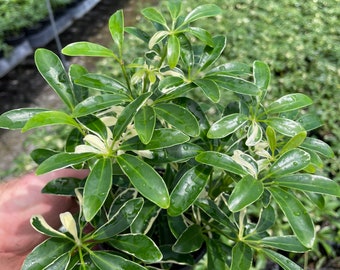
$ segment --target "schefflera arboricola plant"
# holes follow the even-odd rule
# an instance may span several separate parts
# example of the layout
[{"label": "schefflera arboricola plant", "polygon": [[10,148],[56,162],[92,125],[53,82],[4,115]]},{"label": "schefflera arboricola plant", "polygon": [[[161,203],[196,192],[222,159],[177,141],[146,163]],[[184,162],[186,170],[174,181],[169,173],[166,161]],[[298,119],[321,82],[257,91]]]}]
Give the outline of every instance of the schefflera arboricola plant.
[{"label": "schefflera arboricola plant", "polygon": [[[26,108],[13,110],[0,115],[1,128],[27,130],[52,125],[66,125],[72,127],[62,152],[36,148],[31,155],[38,164],[36,174],[42,174],[65,167],[90,169],[88,177],[82,181],[71,179],[55,179],[44,187],[43,192],[66,196],[75,196],[79,203],[79,213],[75,215],[68,213],[61,214],[62,229],[51,228],[41,216],[34,216],[31,221],[33,228],[50,237],[27,256],[22,269],[178,269],[179,265],[193,266],[198,260],[205,261],[208,269],[250,269],[264,257],[278,264],[285,269],[293,270],[302,268],[283,254],[306,252],[314,247],[316,232],[312,217],[305,206],[308,201],[320,207],[324,195],[340,196],[339,186],[333,181],[315,172],[322,167],[322,157],[332,158],[333,153],[329,146],[321,140],[308,136],[308,132],[318,127],[320,123],[314,115],[302,109],[312,104],[312,99],[301,93],[294,93],[283,96],[271,102],[266,97],[270,79],[270,70],[264,62],[256,61],[251,65],[239,63],[216,63],[226,46],[226,37],[213,35],[194,23],[199,20],[218,15],[222,11],[212,3],[198,6],[186,15],[182,14],[181,1],[168,1],[166,15],[151,7],[142,10],[142,14],[154,27],[156,31],[149,33],[135,27],[124,27],[123,10],[116,11],[109,20],[109,29],[114,42],[113,49],[89,42],[76,42],[65,47],[62,52],[69,56],[89,56],[110,58],[117,62],[122,70],[119,79],[109,74],[90,73],[82,66],[73,63],[67,71],[55,53],[39,48],[35,53],[35,60],[38,70],[65,105],[64,109]],[[124,52],[129,49],[124,38],[125,34],[133,35],[145,43],[146,51],[134,59],[126,59]],[[286,229],[276,228],[287,223]]]}]

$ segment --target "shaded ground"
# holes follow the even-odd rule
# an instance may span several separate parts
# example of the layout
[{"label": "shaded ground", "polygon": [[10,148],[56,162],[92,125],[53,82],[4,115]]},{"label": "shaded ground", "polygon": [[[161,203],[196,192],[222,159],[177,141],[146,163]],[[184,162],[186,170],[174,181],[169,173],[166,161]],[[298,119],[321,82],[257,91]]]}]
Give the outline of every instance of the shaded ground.
[{"label": "shaded ground", "polygon": [[[19,65],[5,76],[0,79],[0,114],[4,112],[12,109],[31,106],[38,107],[55,108],[59,106],[59,102],[56,96],[40,75],[35,67],[33,55],[30,55]],[[158,2],[154,0],[102,0],[88,13],[83,17],[75,22],[75,23],[60,35],[61,44],[64,46],[72,42],[85,40],[100,43],[104,45],[109,44],[112,40],[107,25],[110,15],[118,9],[123,8],[125,16],[126,24],[129,25],[133,23],[140,5],[143,2]],[[23,143],[29,134],[23,134],[19,131],[8,131],[0,130],[0,172],[9,168],[15,157],[23,151]],[[95,67],[89,58],[79,58],[67,58],[70,63],[75,62],[84,65],[90,70]],[[57,53],[57,47],[54,40],[44,47]]]}]

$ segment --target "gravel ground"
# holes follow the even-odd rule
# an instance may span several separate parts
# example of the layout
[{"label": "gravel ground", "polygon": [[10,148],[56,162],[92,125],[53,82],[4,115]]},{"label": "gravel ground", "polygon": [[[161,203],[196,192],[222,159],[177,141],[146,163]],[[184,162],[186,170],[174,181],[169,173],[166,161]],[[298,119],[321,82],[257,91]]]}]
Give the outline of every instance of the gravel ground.
[{"label": "gravel ground", "polygon": [[[26,107],[37,107],[56,108],[60,105],[59,100],[40,75],[35,67],[33,55],[30,55],[19,65],[5,76],[0,79],[0,114],[6,111],[17,108]],[[60,40],[63,47],[72,42],[85,40],[99,43],[105,45],[110,44],[111,38],[107,25],[110,15],[118,9],[123,8],[124,10],[126,25],[131,25],[134,21],[141,2],[158,2],[149,0],[102,0],[87,14],[77,21],[60,35]],[[24,151],[33,150],[26,147],[24,150],[23,144],[30,132],[23,134],[19,131],[10,131],[0,130],[0,172],[8,169],[11,165],[15,157]],[[93,70],[94,66],[89,58],[76,57],[66,59],[71,63],[75,62],[86,66],[89,70]],[[45,47],[57,53],[57,47],[53,41],[48,44]]]}]

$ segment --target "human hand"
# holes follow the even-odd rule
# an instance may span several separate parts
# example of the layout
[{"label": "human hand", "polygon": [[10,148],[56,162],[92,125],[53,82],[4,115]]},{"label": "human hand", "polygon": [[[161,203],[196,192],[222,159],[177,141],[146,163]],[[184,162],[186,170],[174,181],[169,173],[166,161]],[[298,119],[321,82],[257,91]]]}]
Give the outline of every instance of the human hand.
[{"label": "human hand", "polygon": [[77,206],[76,201],[69,197],[50,195],[41,193],[41,189],[51,180],[62,177],[70,177],[82,179],[88,175],[88,170],[81,170],[63,169],[61,170],[52,172],[44,175],[38,176],[32,173],[24,176],[20,178],[9,181],[0,185],[0,268],[3,270],[15,270],[20,268],[25,258],[32,250],[36,246],[47,238],[33,229],[30,223],[31,216],[37,214],[42,215],[51,226],[57,228],[61,226],[59,215],[61,213],[75,210]]}]

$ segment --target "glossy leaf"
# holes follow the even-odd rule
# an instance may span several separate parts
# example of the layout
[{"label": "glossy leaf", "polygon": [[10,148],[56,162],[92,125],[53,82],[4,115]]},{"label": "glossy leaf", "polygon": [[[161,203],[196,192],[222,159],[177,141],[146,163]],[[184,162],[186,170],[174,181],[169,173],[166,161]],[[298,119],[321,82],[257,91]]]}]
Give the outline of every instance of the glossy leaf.
[{"label": "glossy leaf", "polygon": [[172,87],[169,89],[164,89],[169,91],[162,91],[166,93],[165,94],[159,98],[158,97],[157,102],[166,102],[172,100],[176,98],[181,97],[186,93],[196,88],[196,85],[192,83],[184,83],[177,87]]},{"label": "glossy leaf", "polygon": [[72,43],[66,46],[62,49],[62,53],[69,56],[86,56],[105,57],[115,57],[115,54],[109,49],[101,45],[95,43],[84,41],[80,41],[82,42],[78,42]]},{"label": "glossy leaf", "polygon": [[261,210],[260,217],[255,229],[259,233],[267,231],[270,228],[275,224],[276,216],[275,212],[272,206],[268,205],[266,208],[262,208]]},{"label": "glossy leaf", "polygon": [[196,224],[189,226],[180,236],[175,243],[172,248],[175,252],[179,253],[183,253],[185,254],[193,252],[199,249],[202,245],[204,241],[203,235],[201,230],[201,226],[200,226]]},{"label": "glossy leaf", "polygon": [[108,136],[108,133],[106,125],[97,117],[93,115],[88,115],[86,116],[85,116],[78,118],[78,121],[88,130],[96,134],[104,140],[106,140]]},{"label": "glossy leaf", "polygon": [[31,151],[30,156],[35,163],[39,165],[44,161],[50,157],[54,155],[59,153],[59,152],[52,150],[48,149],[44,149],[38,148]]},{"label": "glossy leaf", "polygon": [[277,142],[276,133],[274,129],[272,127],[268,126],[267,125],[266,132],[266,137],[269,144],[270,150],[273,152],[271,153],[275,153],[276,148],[277,146]]},{"label": "glossy leaf", "polygon": [[87,178],[84,188],[83,199],[84,200],[83,207],[83,211],[86,221],[91,221],[96,214],[100,209],[104,203],[105,200],[109,193],[112,183],[112,163],[111,159],[106,158],[102,158],[97,161],[94,166]]},{"label": "glossy leaf", "polygon": [[31,129],[40,127],[44,126],[55,125],[70,125],[79,128],[81,127],[79,125],[72,117],[65,113],[60,111],[44,111],[39,113],[38,113],[31,117],[26,123],[22,129],[23,132],[27,131]]},{"label": "glossy leaf", "polygon": [[220,91],[218,86],[213,80],[205,79],[198,79],[193,82],[203,91],[203,92],[210,100],[214,102],[218,102],[220,98]]},{"label": "glossy leaf", "polygon": [[208,78],[216,82],[221,88],[232,91],[233,92],[246,95],[256,96],[260,94],[261,90],[254,84],[243,79],[232,76],[224,75],[210,75],[205,78]]},{"label": "glossy leaf", "polygon": [[148,106],[143,106],[137,113],[135,116],[134,120],[135,128],[139,137],[143,144],[148,144],[150,141],[153,135],[155,127],[156,119],[155,113],[152,107]]},{"label": "glossy leaf", "polygon": [[302,204],[295,195],[289,192],[277,187],[270,187],[269,190],[276,202],[278,204],[285,215],[294,233],[298,239],[305,247],[310,248],[312,247],[315,239],[315,234],[314,225],[309,214]]},{"label": "glossy leaf", "polygon": [[266,123],[276,131],[282,134],[287,136],[292,137],[306,130],[297,122],[286,118],[274,117],[272,117],[265,120]]},{"label": "glossy leaf", "polygon": [[244,177],[235,185],[235,187],[230,195],[228,202],[229,208],[232,212],[237,212],[258,200],[262,194],[264,190],[263,183],[250,175],[248,175]]},{"label": "glossy leaf", "polygon": [[109,219],[107,223],[106,223],[100,227],[91,235],[94,240],[104,240],[109,239],[113,236],[118,234],[126,230],[134,221],[140,212],[142,208],[143,204],[143,198],[134,198],[136,199],[131,199],[124,203],[113,216]]},{"label": "glossy leaf", "polygon": [[168,209],[168,214],[172,216],[176,216],[181,214],[191,206],[198,197],[206,185],[210,176],[211,171],[211,167],[206,166],[201,164],[192,168],[185,173],[180,179],[172,191],[170,195],[170,205]]},{"label": "glossy leaf", "polygon": [[62,62],[56,54],[46,49],[39,48],[36,51],[34,56],[36,65],[39,71],[44,78],[60,98],[69,109],[72,109],[74,105],[74,100],[72,92],[72,85],[67,73],[63,66]]},{"label": "glossy leaf", "polygon": [[159,23],[160,24],[164,26],[167,26],[166,21],[162,14],[156,9],[152,7],[148,8],[146,8],[141,11],[142,15],[148,19],[149,20],[153,22]]},{"label": "glossy leaf", "polygon": [[271,76],[270,71],[270,70],[267,64],[261,61],[254,61],[253,66],[253,74],[255,82],[256,85],[261,89],[265,90],[268,88],[270,81]]},{"label": "glossy leaf", "polygon": [[284,153],[290,150],[298,147],[302,144],[305,139],[307,135],[307,133],[308,132],[304,131],[297,134],[293,137],[289,139],[289,140],[282,148],[280,152],[280,153]]},{"label": "glossy leaf", "polygon": [[[55,259],[61,256],[72,249],[74,245],[74,243],[70,241],[65,241],[65,239],[57,238],[49,238],[39,245],[35,247],[31,253],[27,256],[22,266],[21,270],[40,270],[51,264]],[[42,256],[42,254],[48,254],[48,256]]]},{"label": "glossy leaf", "polygon": [[334,181],[330,179],[323,176],[308,174],[293,174],[295,175],[285,176],[279,177],[274,180],[275,183],[283,187],[287,187],[292,189],[296,189],[304,191],[312,192],[331,195],[335,196],[340,197],[340,186]]},{"label": "glossy leaf", "polygon": [[221,118],[216,122],[212,124],[207,134],[208,138],[212,138],[213,139],[226,137],[240,128],[248,121],[248,117],[246,115],[238,113],[234,113],[223,117]]},{"label": "glossy leaf", "polygon": [[167,58],[170,69],[176,67],[179,59],[180,53],[180,42],[177,36],[175,35],[169,35],[167,45]]},{"label": "glossy leaf", "polygon": [[136,263],[126,259],[117,255],[112,254],[106,251],[95,251],[90,253],[91,260],[92,260],[97,267],[101,270],[119,270],[123,269],[130,270],[147,270],[146,268]]},{"label": "glossy leaf", "polygon": [[167,4],[168,10],[170,13],[172,19],[175,20],[177,19],[180,14],[181,9],[181,5],[182,1],[180,0],[174,0],[172,1],[168,1]]},{"label": "glossy leaf", "polygon": [[82,163],[96,156],[95,155],[94,153],[66,153],[62,152],[64,153],[59,153],[55,155],[54,155],[47,159],[39,165],[36,171],[37,176],[38,175],[42,174],[59,169]]},{"label": "glossy leaf", "polygon": [[168,208],[170,203],[170,199],[167,188],[161,176],[149,165],[140,159],[134,156],[127,154],[123,154],[117,157],[117,161],[123,172],[127,175],[131,182],[140,193],[145,197],[157,205],[162,208]]},{"label": "glossy leaf", "polygon": [[292,149],[279,157],[270,168],[267,175],[269,175],[272,177],[276,177],[294,173],[299,171],[306,167],[310,162],[310,156],[307,152],[300,149]]},{"label": "glossy leaf", "polygon": [[48,236],[53,237],[61,238],[66,239],[68,238],[65,234],[51,227],[46,221],[43,216],[39,215],[35,215],[34,217],[33,215],[30,221],[30,222],[33,228],[39,232]]},{"label": "glossy leaf", "polygon": [[57,178],[47,183],[41,191],[42,193],[47,194],[63,195],[70,196],[75,196],[75,194],[74,190],[79,187],[82,181],[82,180],[75,178]]},{"label": "glossy leaf", "polygon": [[255,121],[253,121],[249,127],[247,133],[247,139],[245,143],[248,146],[254,146],[261,142],[262,140],[263,132],[261,127],[260,124]]},{"label": "glossy leaf", "polygon": [[89,115],[111,107],[112,106],[121,104],[129,100],[125,97],[121,95],[111,94],[101,94],[103,95],[92,96],[84,100],[76,105],[72,113],[73,117],[79,117]]},{"label": "glossy leaf", "polygon": [[211,151],[206,151],[201,153],[196,156],[196,160],[201,163],[222,169],[235,174],[243,176],[248,174],[247,170],[234,161],[231,157],[225,154],[217,152]]},{"label": "glossy leaf", "polygon": [[253,252],[251,248],[249,246],[242,242],[238,242],[232,249],[232,263],[230,267],[230,270],[238,270],[243,269],[241,270],[246,270],[250,269],[252,262],[253,256]]},{"label": "glossy leaf", "polygon": [[274,262],[278,264],[285,270],[302,270],[302,268],[298,265],[296,264],[288,258],[281,254],[274,251],[270,249],[262,249],[262,250],[265,254],[268,257]]},{"label": "glossy leaf", "polygon": [[221,13],[221,9],[217,6],[213,4],[203,4],[205,5],[201,5],[192,10],[184,19],[183,25],[184,24],[188,24],[199,19],[209,17],[218,15]]},{"label": "glossy leaf", "polygon": [[212,43],[210,44],[206,42],[209,46],[204,47],[204,51],[201,56],[199,64],[199,68],[201,71],[205,70],[218,60],[220,56],[225,48],[226,44],[226,37],[224,36],[215,36],[217,37],[213,37],[211,41]]},{"label": "glossy leaf", "polygon": [[169,103],[167,104],[158,104],[154,107],[156,114],[162,118],[171,125],[186,134],[190,136],[195,137],[199,135],[199,125],[197,120],[191,112],[184,108],[178,105]]},{"label": "glossy leaf", "polygon": [[189,254],[183,254],[175,252],[172,250],[172,246],[170,245],[163,245],[159,247],[163,255],[163,257],[162,262],[166,262],[173,263],[175,262],[182,265],[189,265],[189,267],[193,265],[194,265],[194,261],[193,256],[192,256]]},{"label": "glossy leaf", "polygon": [[215,74],[232,75],[236,76],[237,75],[251,75],[251,70],[249,66],[249,65],[243,63],[235,62],[232,62],[228,63],[222,64],[216,67],[211,69],[212,70],[207,71],[207,76],[208,74],[210,75]]},{"label": "glossy leaf", "polygon": [[20,129],[24,127],[27,121],[35,115],[42,112],[47,111],[47,109],[39,108],[24,108],[20,109],[16,109],[8,111],[0,115],[0,128],[5,129],[12,129],[10,130]]},{"label": "glossy leaf", "polygon": [[194,36],[206,44],[212,47],[213,47],[214,43],[211,35],[208,31],[202,28],[198,27],[188,27],[186,30],[192,35]]},{"label": "glossy leaf", "polygon": [[131,232],[134,233],[140,233],[147,234],[148,232],[151,228],[159,213],[161,209],[156,205],[149,201],[145,201],[143,207],[133,222],[130,227]]},{"label": "glossy leaf", "polygon": [[131,122],[133,118],[140,108],[147,100],[151,95],[151,93],[146,93],[141,95],[125,107],[124,109],[119,116],[115,125],[112,132],[113,134],[113,140],[115,141],[119,139],[123,132],[125,132],[126,128]]},{"label": "glossy leaf", "polygon": [[117,235],[111,238],[109,242],[113,247],[119,250],[127,253],[147,263],[154,263],[162,259],[162,254],[154,242],[147,236],[143,234],[126,234],[122,235]]},{"label": "glossy leaf", "polygon": [[134,137],[126,141],[121,145],[120,150],[149,150],[162,149],[170,147],[184,143],[190,140],[190,137],[186,135],[180,131],[172,129],[166,128],[162,128],[155,130],[151,139],[148,144],[144,144],[140,141],[138,137]]},{"label": "glossy leaf", "polygon": [[318,116],[316,113],[306,113],[308,114],[303,114],[302,116],[298,118],[297,122],[299,122],[304,128],[307,131],[313,130],[323,126],[324,123],[323,122]]},{"label": "glossy leaf", "polygon": [[75,82],[79,85],[90,88],[95,89],[100,91],[114,94],[119,98],[129,100],[128,96],[125,93],[128,91],[126,86],[119,81],[115,79],[105,75],[93,73],[88,73],[75,80]]},{"label": "glossy leaf", "polygon": [[183,215],[175,216],[173,216],[167,215],[167,219],[169,228],[171,232],[177,240],[181,234],[185,231],[188,226],[187,225],[185,222],[184,217]]},{"label": "glossy leaf", "polygon": [[304,141],[301,145],[301,147],[306,149],[314,151],[328,158],[330,158],[334,157],[334,153],[331,147],[327,144],[321,140],[315,138],[307,137],[306,137]]},{"label": "glossy leaf", "polygon": [[43,270],[54,270],[67,269],[68,266],[70,262],[71,258],[71,252],[66,252],[57,258],[49,265]]},{"label": "glossy leaf", "polygon": [[112,15],[111,16],[109,20],[109,29],[113,40],[117,46],[118,47],[120,58],[122,55],[123,48],[124,34],[124,15],[122,10],[118,10]]},{"label": "glossy leaf", "polygon": [[195,205],[196,205],[201,209],[209,216],[219,223],[225,226],[231,230],[234,231],[236,230],[236,226],[232,223],[227,215],[218,207],[214,201],[207,199],[200,199],[200,198],[195,201]]},{"label": "glossy leaf", "polygon": [[278,249],[290,252],[300,253],[308,251],[308,249],[300,243],[296,236],[288,235],[284,235],[286,236],[276,236],[266,237],[259,240],[259,243],[264,246],[267,247],[271,248]]},{"label": "glossy leaf", "polygon": [[74,81],[80,77],[88,73],[87,69],[84,67],[80,65],[76,64],[71,64],[71,65],[69,68],[69,75],[73,85],[73,91],[75,100],[75,104],[76,104],[82,101],[88,97],[89,96],[89,92],[87,88],[75,84]]},{"label": "glossy leaf", "polygon": [[225,270],[226,269],[225,258],[225,251],[222,249],[220,241],[213,239],[209,238],[206,240],[207,248],[207,252],[208,262],[207,269],[221,270]]},{"label": "glossy leaf", "polygon": [[303,94],[299,93],[295,93],[293,94],[289,94],[282,97],[272,103],[268,106],[266,110],[267,114],[274,114],[279,113],[296,110],[310,105],[314,102],[309,98],[309,97]]}]

